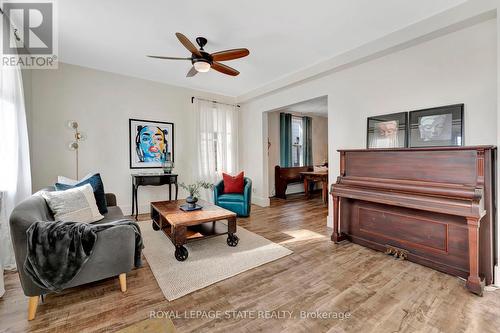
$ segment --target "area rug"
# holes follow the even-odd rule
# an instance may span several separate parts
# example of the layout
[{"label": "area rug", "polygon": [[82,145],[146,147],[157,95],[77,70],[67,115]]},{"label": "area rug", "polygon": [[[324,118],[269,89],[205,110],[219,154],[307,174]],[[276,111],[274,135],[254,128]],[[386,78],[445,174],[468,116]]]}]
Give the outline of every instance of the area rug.
[{"label": "area rug", "polygon": [[143,237],[145,248],[143,252],[162,291],[167,300],[171,301],[220,281],[291,254],[293,251],[266,239],[239,226],[236,235],[240,238],[237,247],[231,247],[226,244],[227,235],[223,235],[194,242],[185,245],[189,252],[188,260],[181,262],[177,261],[174,256],[174,246],[162,231],[153,231],[151,221],[139,223]]}]

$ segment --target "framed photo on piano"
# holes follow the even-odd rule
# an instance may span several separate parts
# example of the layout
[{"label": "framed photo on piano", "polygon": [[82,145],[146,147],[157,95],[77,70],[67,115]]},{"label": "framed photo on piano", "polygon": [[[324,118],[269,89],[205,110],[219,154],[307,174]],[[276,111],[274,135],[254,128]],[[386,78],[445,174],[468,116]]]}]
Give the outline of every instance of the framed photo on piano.
[{"label": "framed photo on piano", "polygon": [[435,147],[464,146],[464,122],[463,118],[464,110],[464,104],[451,105],[414,111],[409,112],[409,147],[413,148],[420,147]]},{"label": "framed photo on piano", "polygon": [[369,117],[367,121],[367,149],[376,148],[402,148],[407,147],[407,134],[408,112],[401,112],[398,113],[376,116]]}]

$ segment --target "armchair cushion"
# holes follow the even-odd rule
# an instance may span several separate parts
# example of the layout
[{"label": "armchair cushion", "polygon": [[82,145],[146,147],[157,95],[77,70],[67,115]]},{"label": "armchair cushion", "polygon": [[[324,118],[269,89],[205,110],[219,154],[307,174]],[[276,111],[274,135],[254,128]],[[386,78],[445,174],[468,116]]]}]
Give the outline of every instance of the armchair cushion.
[{"label": "armchair cushion", "polygon": [[244,198],[243,194],[229,193],[231,194],[225,194],[219,195],[218,200],[220,202],[243,202],[244,200]]}]

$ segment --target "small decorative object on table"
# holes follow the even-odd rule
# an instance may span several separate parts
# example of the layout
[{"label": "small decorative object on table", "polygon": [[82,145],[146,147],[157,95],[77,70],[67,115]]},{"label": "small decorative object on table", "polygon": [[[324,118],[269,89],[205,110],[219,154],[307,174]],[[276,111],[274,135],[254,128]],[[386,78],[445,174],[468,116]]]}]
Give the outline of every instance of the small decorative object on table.
[{"label": "small decorative object on table", "polygon": [[200,196],[200,188],[209,189],[213,189],[213,184],[207,182],[201,181],[197,181],[196,183],[190,184],[180,183],[179,186],[189,192],[189,196],[186,199],[186,204],[180,206],[180,210],[181,209],[185,211],[190,211],[202,209],[202,206],[196,204],[198,200],[197,196]]},{"label": "small decorative object on table", "polygon": [[162,163],[163,172],[166,174],[171,174],[174,167],[174,162],[170,160],[167,160]]}]

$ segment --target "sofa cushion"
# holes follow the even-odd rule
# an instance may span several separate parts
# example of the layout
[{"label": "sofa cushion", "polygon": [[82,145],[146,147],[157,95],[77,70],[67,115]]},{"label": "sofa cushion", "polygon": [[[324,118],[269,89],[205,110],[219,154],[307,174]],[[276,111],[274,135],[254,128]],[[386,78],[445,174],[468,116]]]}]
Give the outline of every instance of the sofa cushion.
[{"label": "sofa cushion", "polygon": [[66,185],[71,185],[73,186],[93,176],[94,174],[95,173],[90,173],[88,174],[79,180],[74,179],[63,176],[58,176],[57,179],[57,183],[63,184]]},{"label": "sofa cushion", "polygon": [[65,190],[76,187],[82,186],[86,184],[90,184],[92,186],[95,198],[96,203],[101,214],[106,214],[108,210],[107,207],[106,199],[103,182],[99,173],[96,173],[90,177],[83,179],[79,182],[77,184],[71,185],[60,183],[56,183],[55,186],[56,190],[60,191],[61,190]]},{"label": "sofa cushion", "polygon": [[55,221],[93,223],[102,219],[104,217],[100,214],[94,198],[93,190],[90,184],[86,184],[86,185],[69,189],[64,191],[44,192],[41,193],[54,215]]},{"label": "sofa cushion", "polygon": [[112,222],[119,220],[124,219],[124,216],[120,207],[116,206],[111,206],[113,207],[108,207],[108,213],[104,214],[104,218],[101,220],[93,224],[102,224]]},{"label": "sofa cushion", "polygon": [[223,194],[218,196],[218,201],[229,202],[240,202],[244,201],[244,197],[243,194],[229,193],[231,194]]}]

